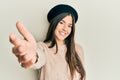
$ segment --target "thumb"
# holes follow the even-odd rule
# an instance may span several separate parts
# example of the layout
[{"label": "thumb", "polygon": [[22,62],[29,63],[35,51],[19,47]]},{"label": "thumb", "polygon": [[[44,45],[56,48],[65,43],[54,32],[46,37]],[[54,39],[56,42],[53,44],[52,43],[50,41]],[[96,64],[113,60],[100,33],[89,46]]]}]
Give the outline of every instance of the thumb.
[{"label": "thumb", "polygon": [[18,22],[17,21],[16,26],[19,32],[24,38],[26,40],[33,43],[34,41],[35,43],[35,40],[33,36],[32,37],[32,33],[31,35],[28,30],[24,27],[22,23]]}]

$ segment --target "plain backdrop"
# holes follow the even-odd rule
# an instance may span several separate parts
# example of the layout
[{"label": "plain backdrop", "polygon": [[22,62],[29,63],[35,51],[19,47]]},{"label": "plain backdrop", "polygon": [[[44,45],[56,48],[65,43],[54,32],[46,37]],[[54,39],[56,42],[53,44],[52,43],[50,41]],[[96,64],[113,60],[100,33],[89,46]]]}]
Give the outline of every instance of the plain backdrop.
[{"label": "plain backdrop", "polygon": [[47,13],[54,5],[62,3],[68,4],[72,6],[78,11],[79,17],[78,21],[76,24],[75,41],[81,45],[83,47],[84,51],[86,66],[87,80],[120,80],[120,76],[119,78],[120,72],[120,35],[119,37],[120,31],[120,1],[118,0],[0,0],[0,80],[37,80],[37,72],[34,70],[27,69],[21,68],[19,63],[17,62],[17,58],[12,54],[11,50],[13,45],[9,43],[9,33],[14,32],[18,37],[22,38],[22,37],[18,32],[15,25],[17,21],[18,21],[22,22],[29,31],[35,37],[36,41],[40,41],[44,40],[48,27],[49,24],[46,17]]}]

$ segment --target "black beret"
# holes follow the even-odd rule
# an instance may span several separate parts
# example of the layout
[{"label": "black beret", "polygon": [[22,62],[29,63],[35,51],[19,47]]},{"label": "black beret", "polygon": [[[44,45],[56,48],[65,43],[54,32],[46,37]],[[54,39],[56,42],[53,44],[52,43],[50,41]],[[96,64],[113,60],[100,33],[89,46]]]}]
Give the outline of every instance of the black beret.
[{"label": "black beret", "polygon": [[71,6],[66,4],[60,4],[55,6],[48,12],[47,17],[48,21],[50,22],[53,18],[61,13],[66,13],[64,12],[70,13],[73,17],[74,15],[75,20],[75,24],[77,22],[78,18],[78,14],[76,10]]}]

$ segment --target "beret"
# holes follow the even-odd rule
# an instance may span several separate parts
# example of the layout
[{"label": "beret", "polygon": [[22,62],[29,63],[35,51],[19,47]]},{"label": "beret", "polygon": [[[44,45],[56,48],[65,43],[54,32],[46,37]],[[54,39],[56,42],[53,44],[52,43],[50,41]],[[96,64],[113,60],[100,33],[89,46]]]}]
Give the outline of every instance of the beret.
[{"label": "beret", "polygon": [[73,17],[74,15],[75,20],[75,24],[77,22],[78,18],[78,14],[76,10],[71,6],[66,4],[60,4],[58,5],[57,5],[52,8],[51,9],[48,13],[47,16],[48,22],[49,22],[56,16],[62,13],[66,13],[64,12],[70,13]]}]

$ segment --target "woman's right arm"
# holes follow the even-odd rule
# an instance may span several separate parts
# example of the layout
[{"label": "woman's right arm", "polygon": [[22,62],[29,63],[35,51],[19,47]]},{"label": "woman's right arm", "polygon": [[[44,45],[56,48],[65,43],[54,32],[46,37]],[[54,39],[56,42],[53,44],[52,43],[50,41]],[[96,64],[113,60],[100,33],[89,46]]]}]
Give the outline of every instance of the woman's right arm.
[{"label": "woman's right arm", "polygon": [[45,59],[42,48],[40,48],[39,44],[38,46],[35,39],[29,31],[24,27],[22,23],[18,22],[17,21],[16,26],[19,32],[23,37],[24,39],[19,38],[14,34],[10,34],[9,39],[10,41],[13,45],[12,51],[15,56],[17,57],[18,61],[22,66],[22,67],[26,68],[30,68],[34,66],[37,68],[41,66],[39,65],[41,61],[41,65],[43,65],[45,61],[44,61]]},{"label": "woman's right arm", "polygon": [[38,42],[37,45],[38,46],[37,51],[37,57],[36,62],[32,67],[32,69],[39,69],[40,68],[45,64],[46,60],[44,49],[43,45],[42,47],[42,42]]}]

